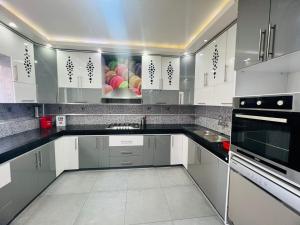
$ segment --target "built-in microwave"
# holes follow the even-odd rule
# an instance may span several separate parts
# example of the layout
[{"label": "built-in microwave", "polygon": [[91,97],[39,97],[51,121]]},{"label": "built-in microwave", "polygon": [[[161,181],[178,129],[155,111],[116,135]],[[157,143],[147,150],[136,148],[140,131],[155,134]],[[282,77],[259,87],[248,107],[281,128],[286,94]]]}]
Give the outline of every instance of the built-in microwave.
[{"label": "built-in microwave", "polygon": [[296,103],[298,100],[299,95],[284,95],[282,96],[263,96],[239,97],[234,99],[234,107],[232,117],[231,150],[249,158],[264,166],[282,176],[300,185],[300,111],[296,110],[298,108]]}]

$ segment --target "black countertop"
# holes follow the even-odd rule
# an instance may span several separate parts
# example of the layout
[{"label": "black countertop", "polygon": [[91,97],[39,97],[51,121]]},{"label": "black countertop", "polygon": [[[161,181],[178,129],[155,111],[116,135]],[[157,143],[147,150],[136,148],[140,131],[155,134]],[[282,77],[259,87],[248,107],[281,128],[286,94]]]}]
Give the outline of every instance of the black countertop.
[{"label": "black countertop", "polygon": [[[198,129],[203,129],[202,126],[186,124],[186,125],[171,124],[167,125],[155,124],[150,124],[143,128],[134,130],[114,130],[106,129],[106,125],[77,125],[67,126],[66,128],[36,129],[3,138],[0,138],[0,163],[5,162],[47,143],[65,135],[107,135],[130,134],[173,134],[180,133],[184,134],[196,142],[201,145],[226,162],[228,162],[228,153],[223,148],[221,143],[212,143],[207,141],[195,133],[193,132]],[[229,138],[227,135],[222,134],[222,136]]]}]

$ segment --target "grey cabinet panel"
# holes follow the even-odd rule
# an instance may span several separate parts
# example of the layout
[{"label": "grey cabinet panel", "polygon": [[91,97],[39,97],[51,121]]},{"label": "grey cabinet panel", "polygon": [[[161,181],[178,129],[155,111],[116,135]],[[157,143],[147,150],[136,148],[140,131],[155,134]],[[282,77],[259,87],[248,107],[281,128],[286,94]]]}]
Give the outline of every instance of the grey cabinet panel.
[{"label": "grey cabinet panel", "polygon": [[37,99],[39,103],[57,103],[58,92],[57,69],[57,63],[56,50],[54,49],[44,47],[35,45],[34,48],[34,54],[36,62],[35,67],[36,78],[37,88]]},{"label": "grey cabinet panel", "polygon": [[178,104],[179,102],[179,91],[175,90],[142,90],[143,102],[143,104]]},{"label": "grey cabinet panel", "polygon": [[141,155],[133,155],[131,156],[122,156],[110,157],[110,167],[124,167],[139,166],[143,165],[143,156]]},{"label": "grey cabinet panel", "polygon": [[84,136],[78,138],[79,148],[79,168],[98,168],[99,166],[99,152],[97,148],[97,138],[94,136]]},{"label": "grey cabinet panel", "polygon": [[101,137],[97,137],[97,146],[96,144],[97,149],[99,152],[99,167],[104,167],[102,168],[109,167],[109,153],[108,140],[108,136],[99,136]]},{"label": "grey cabinet panel", "polygon": [[[259,44],[261,40],[261,55],[263,55],[263,48],[266,44],[267,38],[267,33],[269,20],[270,4],[270,0],[239,0],[238,9],[237,37],[236,48],[235,68],[236,70],[256,64],[262,61],[262,58],[259,59]],[[260,36],[260,30],[265,33]]]},{"label": "grey cabinet panel", "polygon": [[201,165],[201,151],[199,151],[198,152],[196,143],[189,139],[188,142],[188,171],[195,181],[200,187],[202,187],[201,182],[202,181],[201,176],[201,170],[202,172]]},{"label": "grey cabinet panel", "polygon": [[12,183],[10,183],[0,189],[0,224],[6,225],[4,224],[6,224],[13,218],[16,213],[15,207],[14,204],[14,198]]},{"label": "grey cabinet panel", "polygon": [[146,165],[153,165],[154,155],[154,147],[155,137],[153,136],[144,136],[143,157],[143,164]]},{"label": "grey cabinet panel", "polygon": [[228,164],[227,164],[219,159],[218,162],[218,171],[217,180],[218,182],[217,186],[217,190],[215,202],[215,206],[217,210],[224,219],[225,217],[226,198],[227,186],[228,168]]},{"label": "grey cabinet panel", "polygon": [[[271,30],[270,53],[272,53],[272,45],[274,40],[274,56],[277,57],[282,55],[300,50],[300,0],[271,0],[270,21],[270,25],[273,26],[275,25],[275,32],[273,33],[274,30]],[[270,54],[269,57],[273,57]]]},{"label": "grey cabinet panel", "polygon": [[11,162],[12,193],[13,193],[14,209],[16,213],[22,209],[39,193],[38,178],[38,151],[34,150],[34,151],[28,153],[17,158]]},{"label": "grey cabinet panel", "polygon": [[153,164],[156,166],[165,165],[170,165],[170,140],[171,136],[169,135],[157,135],[156,137],[155,135],[154,152],[154,160]]},{"label": "grey cabinet panel", "polygon": [[37,149],[38,151],[38,160],[39,164],[38,175],[38,185],[39,191],[43,190],[45,188],[56,178],[55,159],[54,142],[47,143],[49,144],[44,145]]},{"label": "grey cabinet panel", "polygon": [[143,155],[143,146],[124,146],[120,147],[114,146],[115,147],[110,147],[110,156],[122,156],[139,155]]}]

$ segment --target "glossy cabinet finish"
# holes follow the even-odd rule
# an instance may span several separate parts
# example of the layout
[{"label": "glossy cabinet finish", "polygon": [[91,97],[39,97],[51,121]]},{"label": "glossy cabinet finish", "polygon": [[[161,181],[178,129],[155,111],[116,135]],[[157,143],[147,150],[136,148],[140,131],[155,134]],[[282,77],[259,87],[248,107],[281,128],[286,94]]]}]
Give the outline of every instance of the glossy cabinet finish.
[{"label": "glossy cabinet finish", "polygon": [[238,7],[237,39],[236,46],[236,54],[235,69],[238,70],[242,68],[250,66],[261,62],[265,59],[266,55],[266,50],[268,26],[269,22],[270,0],[239,0]]},{"label": "glossy cabinet finish", "polygon": [[170,165],[170,145],[171,139],[170,135],[157,135],[155,136],[154,151],[154,156],[153,165],[156,166]]},{"label": "glossy cabinet finish", "polygon": [[236,76],[234,68],[235,54],[235,47],[236,25],[232,25],[228,30],[223,33],[204,48],[196,54],[195,76],[194,99],[194,105],[232,105],[232,99],[235,94],[235,84]]},{"label": "glossy cabinet finish", "polygon": [[205,148],[189,139],[188,144],[188,171],[198,185],[222,217],[225,218],[226,196],[227,185],[227,181],[228,165],[218,158]]},{"label": "glossy cabinet finish", "polygon": [[179,134],[177,135],[171,135],[171,149],[170,164],[173,165],[179,165],[184,164],[183,155],[183,137],[184,135]]},{"label": "glossy cabinet finish", "polygon": [[101,67],[101,53],[86,53],[78,52],[62,51],[58,50],[57,53],[58,80],[58,86],[68,88],[102,88]]},{"label": "glossy cabinet finish", "polygon": [[161,56],[158,56],[146,55],[142,57],[142,88],[145,89],[162,89],[161,72]]},{"label": "glossy cabinet finish", "polygon": [[143,154],[143,164],[146,165],[153,165],[154,155],[155,137],[150,135],[144,135],[144,139]]},{"label": "glossy cabinet finish", "polygon": [[108,140],[108,136],[82,136],[78,138],[79,152],[79,168],[91,168],[108,167],[109,163],[109,157]]},{"label": "glossy cabinet finish", "polygon": [[162,57],[162,74],[163,90],[179,90],[179,85],[180,67],[180,58],[176,57]]},{"label": "glossy cabinet finish", "polygon": [[297,0],[271,0],[270,19],[270,40],[269,53],[268,58],[277,57],[300,50],[300,2]]},{"label": "glossy cabinet finish", "polygon": [[9,79],[10,85],[14,88],[10,90],[13,95],[13,100],[10,100],[9,103],[36,102],[36,87],[35,68],[34,51],[32,43],[22,38],[2,25],[0,25],[0,34],[1,38],[0,47],[0,54],[11,57],[12,75]]}]

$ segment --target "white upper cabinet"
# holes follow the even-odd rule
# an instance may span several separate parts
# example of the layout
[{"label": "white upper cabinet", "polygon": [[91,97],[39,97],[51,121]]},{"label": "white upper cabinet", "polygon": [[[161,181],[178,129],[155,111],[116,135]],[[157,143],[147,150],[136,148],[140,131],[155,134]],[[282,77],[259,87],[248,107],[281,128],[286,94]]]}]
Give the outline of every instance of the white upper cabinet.
[{"label": "white upper cabinet", "polygon": [[162,57],[162,75],[163,89],[166,90],[179,90],[180,68],[180,60],[178,57],[174,58],[170,57]]},{"label": "white upper cabinet", "polygon": [[234,65],[235,55],[236,25],[232,26],[232,27],[210,43],[210,44],[196,54],[195,78],[194,99],[194,104],[199,105],[231,105],[232,101],[235,91],[235,74]]},{"label": "white upper cabinet", "polygon": [[1,38],[0,45],[0,53],[11,57],[13,69],[14,82],[20,82],[30,84],[36,84],[35,73],[34,52],[32,43],[22,38],[16,34],[4,27],[0,25],[0,34]]},{"label": "white upper cabinet", "polygon": [[179,90],[180,63],[180,59],[177,57],[165,57],[157,56],[147,55],[142,57],[142,89],[148,89],[171,90]]},{"label": "white upper cabinet", "polygon": [[161,86],[162,83],[161,78],[161,56],[156,56],[146,55],[142,57],[142,89],[159,89],[163,88]]},{"label": "white upper cabinet", "polygon": [[102,88],[101,76],[102,78],[101,69],[101,53],[87,53],[77,52],[61,51],[57,51],[58,80],[58,87],[75,88]]}]

